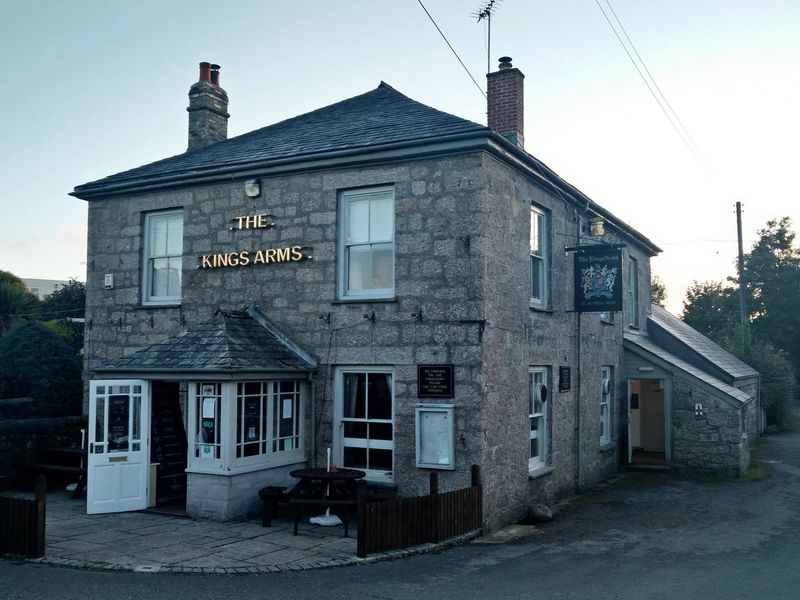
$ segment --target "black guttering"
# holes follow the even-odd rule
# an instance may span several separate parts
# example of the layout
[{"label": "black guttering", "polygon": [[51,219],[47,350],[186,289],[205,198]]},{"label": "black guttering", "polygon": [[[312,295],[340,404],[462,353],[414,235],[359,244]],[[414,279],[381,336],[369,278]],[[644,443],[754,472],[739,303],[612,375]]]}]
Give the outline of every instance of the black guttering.
[{"label": "black guttering", "polygon": [[594,212],[624,234],[630,236],[654,255],[662,251],[657,245],[564,180],[540,161],[496,133],[486,128],[482,131],[472,131],[426,139],[414,139],[386,144],[366,146],[267,160],[246,162],[215,168],[206,168],[153,176],[137,177],[124,181],[107,184],[96,182],[78,186],[69,195],[86,200],[115,197],[130,194],[177,188],[191,185],[216,183],[243,179],[249,176],[274,176],[295,172],[391,162],[399,160],[482,150],[492,154],[510,166],[522,172],[543,188],[556,193],[573,202],[577,208]]}]

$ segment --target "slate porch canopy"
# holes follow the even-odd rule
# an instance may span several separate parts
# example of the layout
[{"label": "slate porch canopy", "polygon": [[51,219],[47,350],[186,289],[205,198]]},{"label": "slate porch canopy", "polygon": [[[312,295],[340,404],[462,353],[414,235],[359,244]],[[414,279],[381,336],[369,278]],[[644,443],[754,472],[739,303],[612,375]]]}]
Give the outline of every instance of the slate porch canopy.
[{"label": "slate porch canopy", "polygon": [[217,310],[211,320],[191,327],[184,332],[127,356],[121,357],[92,370],[99,375],[119,377],[124,375],[148,379],[233,379],[250,378],[272,374],[291,374],[295,376],[308,373],[318,367],[319,362],[283,333],[256,308],[247,307],[240,311]]}]

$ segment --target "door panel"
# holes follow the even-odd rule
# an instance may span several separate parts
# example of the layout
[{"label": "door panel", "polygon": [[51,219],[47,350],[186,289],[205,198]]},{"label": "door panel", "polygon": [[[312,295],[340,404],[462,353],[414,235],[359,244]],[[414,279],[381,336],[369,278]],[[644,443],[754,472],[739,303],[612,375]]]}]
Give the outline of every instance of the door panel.
[{"label": "door panel", "polygon": [[148,444],[149,432],[149,382],[141,380],[99,380],[90,382],[88,478],[87,485],[87,513],[92,514],[146,509],[148,496],[149,452]]}]

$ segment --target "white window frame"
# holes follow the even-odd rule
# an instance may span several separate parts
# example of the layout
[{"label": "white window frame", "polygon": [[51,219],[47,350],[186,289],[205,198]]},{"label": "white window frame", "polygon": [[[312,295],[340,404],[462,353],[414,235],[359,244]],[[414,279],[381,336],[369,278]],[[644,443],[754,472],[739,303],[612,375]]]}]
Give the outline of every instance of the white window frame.
[{"label": "white window frame", "polygon": [[629,307],[628,326],[639,328],[639,314],[638,265],[638,261],[633,257],[628,256],[628,291]]},{"label": "white window frame", "polygon": [[[530,255],[529,262],[529,274],[530,306],[538,308],[547,307],[549,300],[550,277],[549,273],[550,253],[550,228],[548,213],[531,204],[530,211],[529,236]],[[534,295],[533,287],[534,271],[538,275],[540,283],[540,293],[538,297]],[[535,248],[533,243],[534,231],[534,223],[536,223],[539,240],[538,241],[539,249]]]},{"label": "white window frame", "polygon": [[[338,256],[338,290],[340,299],[374,299],[393,298],[395,294],[395,266],[396,262],[395,229],[395,214],[396,208],[395,191],[393,186],[381,186],[352,190],[342,191],[339,195],[339,233]],[[392,251],[392,283],[390,287],[355,290],[349,290],[349,249],[356,247],[391,243]],[[367,200],[371,197],[390,198],[392,202],[391,223],[391,237],[386,239],[372,239],[368,236],[368,240],[351,241],[348,228],[349,220],[349,207],[353,202]]]},{"label": "white window frame", "polygon": [[[253,380],[190,382],[188,388],[188,472],[198,473],[235,474],[300,463],[305,461],[305,410],[307,383],[302,378],[265,379],[258,379],[267,391],[267,424],[266,451],[252,456],[237,457],[237,427],[240,417],[238,409],[238,384],[245,384]],[[282,451],[273,451],[274,432],[272,423],[274,414],[274,400],[281,381],[294,381],[299,388],[299,399],[295,413],[299,421],[299,442],[294,449]],[[216,397],[216,424],[217,434],[214,441],[215,451],[209,456],[202,453],[203,443],[200,436],[202,397]],[[203,396],[203,386],[214,386],[214,394]]]},{"label": "white window frame", "polygon": [[600,446],[605,447],[610,446],[612,442],[611,428],[612,424],[612,399],[614,395],[614,390],[613,369],[609,366],[603,366],[601,369],[600,404]]},{"label": "white window frame", "polygon": [[[183,209],[152,212],[145,214],[143,226],[142,267],[142,305],[171,305],[180,304],[182,287],[183,249]],[[156,256],[150,255],[150,246],[153,224],[156,219],[173,217],[180,216],[181,222],[181,248],[179,254],[167,254]],[[152,290],[151,261],[156,258],[167,258],[171,259],[180,258],[182,268],[178,271],[179,277],[179,289],[177,295],[154,296]]]},{"label": "white window frame", "polygon": [[334,432],[334,455],[338,465],[348,467],[344,463],[344,445],[356,446],[351,440],[356,441],[352,438],[344,438],[344,422],[355,419],[343,419],[344,403],[344,378],[346,374],[385,374],[391,377],[390,390],[392,396],[391,419],[387,420],[363,419],[356,419],[359,421],[369,423],[375,422],[379,423],[390,424],[392,429],[392,441],[367,439],[365,448],[383,449],[392,451],[392,470],[387,472],[369,469],[363,469],[366,473],[366,479],[370,481],[377,481],[390,482],[394,480],[394,466],[396,458],[395,445],[396,436],[395,429],[396,396],[395,389],[395,371],[393,367],[379,366],[343,366],[335,368]]},{"label": "white window frame", "polygon": [[[547,458],[549,450],[549,436],[548,401],[544,402],[540,412],[534,412],[534,396],[537,384],[542,383],[547,389],[547,401],[550,397],[550,380],[548,367],[530,367],[529,372],[528,407],[528,436],[527,443],[529,460],[528,465],[529,472],[533,472],[539,469],[546,467],[548,463]],[[532,439],[538,439],[538,454],[531,457],[530,444]],[[537,420],[537,426],[534,432],[531,426],[534,419]]]}]

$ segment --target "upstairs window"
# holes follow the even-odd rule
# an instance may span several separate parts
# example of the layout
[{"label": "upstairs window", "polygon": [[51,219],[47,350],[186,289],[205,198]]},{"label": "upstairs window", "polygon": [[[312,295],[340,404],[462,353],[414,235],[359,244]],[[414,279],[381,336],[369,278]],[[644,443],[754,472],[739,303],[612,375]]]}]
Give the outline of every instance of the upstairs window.
[{"label": "upstairs window", "polygon": [[638,261],[634,258],[628,257],[628,302],[629,308],[628,325],[632,327],[639,327],[639,305],[638,278]]},{"label": "upstairs window", "polygon": [[183,214],[181,210],[146,214],[144,225],[143,290],[143,304],[178,304],[181,299],[181,280],[182,262]]},{"label": "upstairs window", "polygon": [[339,280],[340,298],[389,298],[394,296],[394,223],[395,201],[393,188],[383,187],[343,192],[340,197],[340,227]]},{"label": "upstairs window", "polygon": [[548,276],[549,254],[549,226],[547,214],[535,207],[531,207],[530,218],[530,286],[531,290],[530,299],[531,306],[540,307],[545,307],[549,299],[549,283]]}]

